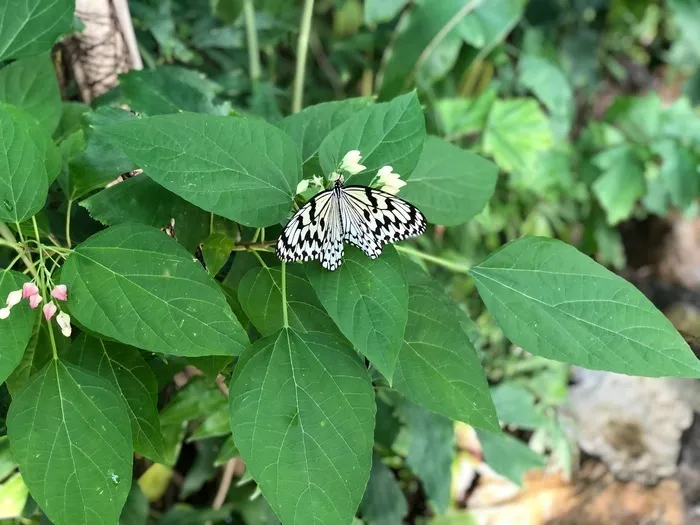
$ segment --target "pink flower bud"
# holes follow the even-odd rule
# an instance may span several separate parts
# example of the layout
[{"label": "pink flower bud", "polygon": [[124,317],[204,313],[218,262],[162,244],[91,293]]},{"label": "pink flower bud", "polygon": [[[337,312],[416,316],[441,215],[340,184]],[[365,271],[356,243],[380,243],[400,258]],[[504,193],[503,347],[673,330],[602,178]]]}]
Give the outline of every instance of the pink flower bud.
[{"label": "pink flower bud", "polygon": [[16,290],[9,293],[6,300],[7,308],[10,309],[21,301],[22,297],[22,289]]},{"label": "pink flower bud", "polygon": [[31,282],[28,282],[23,284],[22,291],[22,298],[26,299],[27,298],[31,297],[31,296],[39,293],[39,290],[35,283]]},{"label": "pink flower bud", "polygon": [[30,296],[29,301],[30,307],[33,309],[37,308],[38,306],[43,300],[42,296],[38,294],[35,294]]},{"label": "pink flower bud", "polygon": [[9,317],[10,313],[10,308],[5,307],[0,309],[0,320],[2,319],[6,319]]},{"label": "pink flower bud", "polygon": [[45,318],[48,322],[54,316],[57,311],[57,307],[52,300],[46,304],[44,306],[42,310]]},{"label": "pink flower bud", "polygon": [[51,296],[57,299],[62,301],[66,301],[68,296],[67,295],[67,286],[64,284],[60,284],[55,286],[51,292]]},{"label": "pink flower bud", "polygon": [[72,330],[70,323],[70,316],[64,312],[60,312],[56,317],[57,323],[61,329],[62,334],[66,337],[70,337]]}]

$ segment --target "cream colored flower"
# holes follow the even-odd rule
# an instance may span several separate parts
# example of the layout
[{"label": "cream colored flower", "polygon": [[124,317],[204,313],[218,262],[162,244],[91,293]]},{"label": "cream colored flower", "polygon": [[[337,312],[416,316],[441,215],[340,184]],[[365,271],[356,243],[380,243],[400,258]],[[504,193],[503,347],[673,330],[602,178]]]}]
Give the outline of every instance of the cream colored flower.
[{"label": "cream colored flower", "polygon": [[381,185],[381,190],[392,195],[396,195],[402,187],[406,185],[406,182],[400,179],[400,175],[393,172],[393,168],[390,166],[383,166],[378,172],[378,180]]},{"label": "cream colored flower", "polygon": [[56,317],[56,321],[61,329],[62,335],[66,337],[70,337],[72,332],[72,328],[70,324],[70,316],[64,312],[60,312]]},{"label": "cream colored flower", "polygon": [[324,186],[323,177],[322,177],[315,175],[312,178],[312,184],[320,188],[324,188]]},{"label": "cream colored flower", "polygon": [[302,179],[298,184],[296,190],[296,195],[300,194],[304,192],[308,189],[309,185],[309,180],[307,179]]},{"label": "cream colored flower", "polygon": [[23,290],[19,289],[11,292],[8,295],[6,301],[7,308],[10,309],[17,304],[22,300]]},{"label": "cream colored flower", "polygon": [[343,158],[340,168],[341,170],[354,175],[363,171],[367,168],[363,165],[359,164],[359,163],[362,158],[361,154],[359,150],[352,150],[347,152]]}]

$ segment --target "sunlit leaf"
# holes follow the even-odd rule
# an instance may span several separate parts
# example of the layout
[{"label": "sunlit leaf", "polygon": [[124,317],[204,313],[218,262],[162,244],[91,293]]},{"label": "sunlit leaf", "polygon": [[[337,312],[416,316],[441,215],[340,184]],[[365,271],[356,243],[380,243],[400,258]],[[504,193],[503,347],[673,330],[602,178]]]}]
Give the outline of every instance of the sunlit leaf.
[{"label": "sunlit leaf", "polygon": [[59,36],[70,31],[73,22],[74,0],[10,0],[2,6],[5,11],[0,28],[0,60],[34,55],[51,49]]}]

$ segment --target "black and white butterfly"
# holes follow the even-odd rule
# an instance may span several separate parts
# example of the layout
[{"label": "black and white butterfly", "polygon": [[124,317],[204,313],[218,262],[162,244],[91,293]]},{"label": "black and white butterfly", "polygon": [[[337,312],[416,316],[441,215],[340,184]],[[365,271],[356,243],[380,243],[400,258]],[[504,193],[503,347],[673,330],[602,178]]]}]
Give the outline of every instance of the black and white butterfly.
[{"label": "black and white butterfly", "polygon": [[383,245],[423,234],[426,229],[426,218],[417,208],[403,200],[385,192],[364,186],[344,186],[342,175],[335,183],[333,188],[317,194],[298,210],[288,223],[278,239],[276,252],[281,261],[296,261],[318,259],[323,267],[329,270],[336,270],[342,262],[345,241],[359,248],[370,258],[375,259],[381,254]]}]

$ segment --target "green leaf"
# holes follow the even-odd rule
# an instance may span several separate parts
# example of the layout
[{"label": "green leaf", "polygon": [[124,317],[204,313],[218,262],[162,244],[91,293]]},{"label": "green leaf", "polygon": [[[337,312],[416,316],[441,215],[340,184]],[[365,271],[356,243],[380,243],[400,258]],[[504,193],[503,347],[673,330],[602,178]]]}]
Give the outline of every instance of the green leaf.
[{"label": "green leaf", "polygon": [[[229,435],[222,445],[220,450],[214,462],[215,467],[221,466],[228,462],[231,459],[240,455],[231,435]],[[230,425],[230,419],[229,421],[229,427]]]},{"label": "green leaf", "polygon": [[176,239],[192,254],[197,246],[207,235],[209,227],[209,213],[193,205],[151,180],[145,173],[127,179],[120,183],[105,189],[80,202],[81,207],[85,207],[92,218],[108,226],[114,226],[125,223],[136,222],[159,228],[168,226],[171,218],[175,219]]},{"label": "green leaf", "polygon": [[150,508],[149,502],[137,483],[133,482],[125,504],[122,510],[119,521],[119,525],[147,525],[147,521]]},{"label": "green leaf", "polygon": [[20,59],[0,69],[0,100],[18,107],[37,120],[46,132],[53,133],[61,117],[62,109],[60,93],[55,71],[49,53],[43,53],[38,55]]},{"label": "green leaf", "polygon": [[530,430],[535,430],[543,424],[546,420],[543,414],[536,408],[534,395],[526,388],[510,382],[504,382],[491,389],[491,396],[497,412],[499,420],[507,425],[514,425],[520,428]]},{"label": "green leaf", "polygon": [[263,227],[280,222],[287,217],[301,174],[301,161],[299,152],[292,139],[279,129],[260,120],[185,113],[163,115],[98,127],[99,132],[110,140],[155,181],[190,202],[208,211],[248,226]]},{"label": "green leaf", "polygon": [[121,395],[126,404],[131,423],[134,451],[156,462],[162,462],[164,450],[157,410],[157,383],[154,375],[136,348],[109,341],[99,339],[81,334],[71,345],[63,357],[68,361],[109,381]]},{"label": "green leaf", "polygon": [[397,363],[393,386],[410,400],[449,418],[466,422],[471,425],[488,429],[499,429],[495,410],[491,400],[486,379],[477,355],[466,334],[462,329],[458,315],[463,315],[456,306],[443,292],[430,282],[422,283],[413,276],[413,272],[422,272],[413,263],[405,262],[409,283],[408,321],[404,335],[404,341]]},{"label": "green leaf", "polygon": [[665,316],[634,286],[595,262],[571,246],[557,240],[537,237],[525,237],[509,243],[469,271],[488,310],[495,318],[507,338],[528,352],[547,358],[589,368],[642,376],[677,376],[700,377],[700,364],[684,340]]},{"label": "green leaf", "polygon": [[230,404],[233,438],[248,468],[275,512],[286,525],[321,523],[325,525],[345,525],[351,521],[362,498],[364,488],[369,476],[375,411],[374,394],[367,370],[353,349],[340,339],[324,334],[310,333],[302,334],[288,329],[258,341],[242,355],[236,367],[230,388]]},{"label": "green leaf", "polygon": [[0,104],[0,165],[5,166],[0,172],[0,221],[19,223],[31,217],[43,208],[48,194],[48,176],[44,157],[33,136],[33,124],[31,119],[13,107]]},{"label": "green leaf", "polygon": [[519,20],[523,12],[524,3],[520,0],[491,0],[487,2],[476,4],[475,9],[467,14],[456,26],[464,41],[481,50],[482,56],[504,38],[511,29]]},{"label": "green leaf", "polygon": [[402,525],[404,516],[408,513],[408,503],[393,473],[382,461],[381,457],[375,453],[372,458],[372,465],[370,476],[360,508],[360,513],[366,525]]},{"label": "green leaf", "polygon": [[574,100],[573,91],[563,71],[551,62],[541,57],[532,55],[526,55],[520,58],[518,65],[520,72],[520,83],[532,92],[548,109],[553,119],[557,136],[565,139],[569,132],[574,114]]},{"label": "green leaf", "polygon": [[132,472],[132,443],[129,419],[125,404],[111,384],[102,378],[61,360],[52,360],[21,389],[13,399],[8,415],[8,432],[14,457],[18,461],[24,480],[32,496],[55,525],[95,525],[116,523],[129,491]]},{"label": "green leaf", "polygon": [[364,21],[366,25],[370,25],[390,21],[409,3],[409,0],[365,0],[364,7]]},{"label": "green leaf", "polygon": [[231,505],[225,505],[219,509],[210,509],[212,508],[198,509],[194,508],[186,504],[178,503],[171,508],[158,522],[158,525],[206,525],[210,523],[221,524],[226,523],[230,520],[233,513],[233,509]]},{"label": "green leaf", "polygon": [[4,5],[5,12],[0,25],[0,60],[34,55],[51,49],[59,36],[70,31],[73,23],[74,0],[12,0]]},{"label": "green leaf", "polygon": [[461,224],[482,211],[494,192],[498,169],[494,164],[472,153],[457,147],[437,137],[429,136],[426,141],[420,158],[408,184],[401,192],[401,197],[416,205],[425,215],[429,222],[449,226]]},{"label": "green leaf", "polygon": [[400,417],[406,423],[409,436],[409,445],[406,464],[420,479],[428,498],[440,514],[446,511],[450,501],[451,471],[455,451],[453,422],[445,417],[422,408],[409,402],[400,405]]},{"label": "green leaf", "polygon": [[406,180],[418,162],[425,138],[425,122],[420,103],[414,91],[385,103],[377,104],[360,111],[353,117],[334,129],[322,142],[319,151],[320,163],[324,173],[328,174],[337,169],[346,153],[352,150],[359,150],[363,156],[360,163],[368,168],[360,174],[348,178],[352,184],[368,183],[371,178],[382,166],[391,165],[394,172],[400,174]]},{"label": "green leaf", "polygon": [[[243,309],[253,324],[262,335],[272,335],[283,327],[281,283],[281,272],[280,268],[258,267],[250,270],[241,281],[238,287],[239,300]],[[307,277],[303,267],[289,265],[286,270],[286,286],[289,324],[292,328],[304,332],[315,331],[341,335],[333,321],[325,311]]]},{"label": "green leaf", "polygon": [[477,433],[485,461],[494,471],[510,480],[518,485],[522,486],[525,473],[534,468],[541,468],[545,466],[545,459],[520,441],[504,433],[495,433],[477,429]]},{"label": "green leaf", "polygon": [[213,96],[209,96],[190,84],[181,79],[183,69],[169,66],[161,66],[154,69],[133,70],[119,77],[119,84],[128,105],[136,112],[152,115],[175,113],[187,111],[217,115],[227,115],[230,110],[229,104],[218,104],[213,101]]},{"label": "green leaf", "polygon": [[84,114],[90,111],[90,106],[81,102],[63,101],[61,103],[62,107],[60,119],[57,127],[54,131],[53,136],[54,140],[59,143],[74,132],[79,130],[81,126],[81,122]]},{"label": "green leaf", "polygon": [[483,138],[483,148],[485,152],[491,155],[501,168],[506,171],[528,173],[535,171],[537,162],[541,153],[550,149],[553,140],[551,127],[547,118],[535,100],[523,98],[524,99],[496,100],[492,106]]},{"label": "green leaf", "polygon": [[436,101],[435,108],[443,133],[449,138],[455,138],[481,132],[486,126],[489,112],[493,103],[496,99],[497,93],[496,89],[487,89],[483,94],[473,98],[444,98]]},{"label": "green leaf", "polygon": [[608,223],[613,226],[631,215],[635,207],[637,200],[643,196],[646,190],[646,185],[644,175],[644,166],[636,150],[626,145],[622,145],[605,151],[595,156],[592,162],[603,172],[593,184],[592,189],[606,213]]},{"label": "green leaf", "polygon": [[[0,321],[0,341],[2,341],[2,350],[0,354],[0,383],[4,382],[21,362],[24,353],[30,341],[38,316],[38,310],[31,310],[27,301],[23,301],[11,309],[10,317]],[[10,270],[0,271],[0,300],[4,307],[4,302],[10,292],[21,289],[23,284],[30,279],[18,272]]]},{"label": "green leaf", "polygon": [[127,344],[150,351],[185,356],[214,355],[238,355],[247,343],[247,336],[229,307],[219,287],[206,273],[198,262],[170,237],[162,232],[139,224],[126,224],[112,227],[94,235],[77,247],[67,260],[62,270],[62,280],[66,283],[71,294],[69,304],[71,312],[79,322],[89,329]]},{"label": "green leaf", "polygon": [[214,232],[205,239],[202,244],[202,253],[208,272],[211,276],[215,277],[228,260],[235,245],[235,240],[222,233]]},{"label": "green leaf", "polygon": [[359,111],[372,104],[372,97],[358,97],[341,101],[327,102],[308,107],[296,114],[286,117],[277,124],[284,131],[295,141],[302,154],[302,162],[306,162],[317,154],[323,141],[331,131],[351,118]]},{"label": "green leaf", "polygon": [[624,136],[631,141],[644,144],[650,142],[660,131],[662,115],[662,103],[657,93],[651,91],[646,97],[628,96],[616,97],[614,104],[606,111],[605,120],[612,123],[623,132]]},{"label": "green leaf", "polygon": [[682,146],[672,139],[662,139],[652,145],[653,151],[661,157],[662,164],[659,175],[668,191],[672,204],[680,209],[684,209],[691,205],[697,197],[699,192],[699,185],[698,162],[690,150]]},{"label": "green leaf", "polygon": [[384,69],[381,77],[380,90],[379,94],[381,99],[386,100],[409,88],[412,84],[417,72],[430,55],[433,47],[449,34],[456,23],[466,15],[477,4],[468,4],[461,0],[424,0],[412,10],[402,30],[397,36],[393,46],[387,49]]},{"label": "green leaf", "polygon": [[190,420],[203,419],[227,405],[227,400],[215,384],[202,377],[195,377],[189,381],[187,385],[177,392],[160,414],[161,424],[165,426],[179,425]]},{"label": "green leaf", "polygon": [[224,403],[218,409],[206,417],[206,418],[197,428],[188,439],[188,441],[196,441],[230,434],[230,417],[228,408]]},{"label": "green leaf", "polygon": [[391,382],[399,353],[403,343],[403,334],[406,327],[408,298],[407,285],[400,258],[393,246],[386,246],[383,255],[373,261],[358,249],[347,247],[344,263],[334,272],[327,271],[317,264],[307,265],[307,275],[323,306],[348,340]]}]

